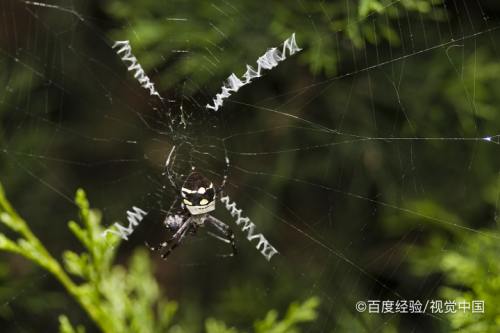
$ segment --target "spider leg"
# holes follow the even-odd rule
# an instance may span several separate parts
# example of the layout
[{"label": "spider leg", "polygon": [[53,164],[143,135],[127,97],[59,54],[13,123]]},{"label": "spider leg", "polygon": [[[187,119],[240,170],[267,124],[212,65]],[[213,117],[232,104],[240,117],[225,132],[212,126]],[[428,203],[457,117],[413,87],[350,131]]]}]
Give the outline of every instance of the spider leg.
[{"label": "spider leg", "polygon": [[[164,227],[171,232],[172,232],[176,233],[186,220],[184,220],[188,218],[180,214],[172,214],[170,215],[166,215],[164,220],[163,223]],[[172,237],[167,241],[161,242],[161,243],[155,246],[150,244],[146,241],[145,240],[145,245],[152,251],[159,251],[167,247],[168,245],[171,241],[173,237]]]},{"label": "spider leg", "polygon": [[163,242],[156,246],[153,246],[151,245],[147,242],[145,242],[145,244],[151,251],[156,252],[154,251],[159,251],[166,247],[167,246],[167,242]]},{"label": "spider leg", "polygon": [[170,182],[174,189],[178,190],[175,180],[174,176],[171,173],[171,169],[173,166],[172,157],[175,150],[176,146],[174,145],[169,153],[167,158],[165,162],[165,170],[163,173],[163,175],[167,175],[168,178]]},{"label": "spider leg", "polygon": [[225,144],[224,140],[222,140],[223,149],[224,149],[225,166],[224,170],[223,177],[221,184],[217,189],[217,193],[221,193],[226,185],[228,179],[230,167],[230,160],[228,156],[228,151]]},{"label": "spider leg", "polygon": [[214,217],[210,215],[206,215],[208,216],[205,219],[205,223],[206,223],[213,226],[214,227],[226,237],[224,238],[223,238],[217,235],[213,234],[209,232],[209,234],[218,239],[228,243],[231,245],[232,249],[232,254],[229,256],[235,256],[237,253],[237,249],[235,243],[235,239],[234,234],[232,230],[228,225]]},{"label": "spider leg", "polygon": [[180,226],[176,228],[175,226],[173,227],[167,223],[165,223],[165,227],[173,231],[176,231],[174,235],[166,241],[163,242],[156,246],[152,246],[147,242],[144,244],[152,251],[161,251],[165,250],[161,255],[163,259],[167,259],[166,258],[174,248],[178,246],[186,234],[190,230],[191,220],[190,218],[181,223]]},{"label": "spider leg", "polygon": [[166,245],[161,247],[164,249],[166,248],[166,249],[161,255],[162,259],[166,259],[175,248],[180,245],[187,233],[190,229],[191,223],[191,218],[190,218],[184,222],[176,233],[175,233],[167,242],[161,243]]}]

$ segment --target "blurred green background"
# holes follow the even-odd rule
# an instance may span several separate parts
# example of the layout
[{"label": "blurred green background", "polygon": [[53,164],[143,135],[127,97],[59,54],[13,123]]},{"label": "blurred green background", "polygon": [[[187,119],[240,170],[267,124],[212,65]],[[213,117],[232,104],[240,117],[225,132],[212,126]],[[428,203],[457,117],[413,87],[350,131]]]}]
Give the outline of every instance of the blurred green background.
[{"label": "blurred green background", "polygon": [[[38,256],[41,248],[20,244],[21,254],[0,252],[0,324],[3,332],[72,332],[70,325],[83,325],[87,332],[109,331],[124,332],[500,332],[500,241],[498,213],[500,196],[499,119],[500,87],[500,3],[492,0],[462,1],[431,0],[287,1],[156,1],[152,0],[52,1],[46,5],[27,1],[5,0],[0,3],[0,178],[7,197],[54,258],[60,259],[64,251],[89,253],[89,259],[66,258],[67,269],[80,289],[61,287],[59,271]],[[228,249],[202,232],[188,240],[166,261],[145,250],[144,240],[166,237],[157,225],[147,226],[135,237],[109,249],[97,238],[81,246],[66,225],[79,216],[89,235],[126,218],[125,211],[133,206],[168,209],[177,195],[160,173],[171,146],[183,143],[174,169],[181,174],[191,164],[219,183],[224,170],[222,144],[226,145],[231,162],[227,193],[281,253],[268,264],[220,205],[215,215],[235,229],[239,255],[233,258],[217,257]],[[241,75],[269,48],[279,45],[294,32],[302,51],[229,98],[218,113],[205,109],[230,73]],[[356,312],[356,301],[367,300],[485,300],[485,313],[411,314],[373,314]],[[132,51],[167,102],[163,104],[143,90],[111,47],[116,40],[130,40]],[[87,225],[81,197],[77,208],[73,199],[78,188],[84,188],[92,206],[103,214]],[[7,216],[12,216],[3,200],[1,233],[15,242],[17,237]],[[101,315],[89,316],[88,308],[95,308]],[[86,309],[81,300],[92,299]],[[492,143],[481,139],[491,135]]]}]

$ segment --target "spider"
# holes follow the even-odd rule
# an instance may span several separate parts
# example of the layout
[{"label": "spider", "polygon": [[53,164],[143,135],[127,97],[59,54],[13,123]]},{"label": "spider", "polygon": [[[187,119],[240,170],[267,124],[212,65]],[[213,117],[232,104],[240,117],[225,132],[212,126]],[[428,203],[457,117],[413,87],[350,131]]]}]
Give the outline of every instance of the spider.
[{"label": "spider", "polygon": [[[227,171],[229,168],[229,160],[226,154],[226,168],[222,183],[218,188],[214,186],[214,183],[200,173],[193,169],[184,182],[180,190],[181,200],[182,198],[181,211],[176,214],[167,215],[163,223],[168,230],[174,233],[172,237],[156,246],[150,246],[147,242],[146,245],[153,251],[160,251],[162,258],[166,260],[172,251],[181,244],[183,240],[188,233],[195,234],[200,227],[210,226],[224,236],[222,237],[209,231],[208,234],[231,245],[232,253],[224,256],[232,256],[236,255],[237,251],[235,244],[234,233],[228,225],[208,213],[214,211],[217,197],[222,192],[227,180]],[[177,185],[170,171],[171,158],[176,146],[174,146],[169,154],[165,165],[168,178],[173,187],[179,192]]]}]

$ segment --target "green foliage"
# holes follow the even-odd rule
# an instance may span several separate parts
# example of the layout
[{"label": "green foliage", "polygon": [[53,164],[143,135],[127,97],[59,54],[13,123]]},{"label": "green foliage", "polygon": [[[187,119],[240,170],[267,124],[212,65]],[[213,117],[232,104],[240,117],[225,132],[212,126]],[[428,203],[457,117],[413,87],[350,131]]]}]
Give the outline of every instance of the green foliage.
[{"label": "green foliage", "polygon": [[[278,317],[278,313],[275,309],[268,312],[264,319],[256,321],[254,325],[254,333],[297,333],[301,332],[297,324],[314,321],[317,317],[317,308],[319,305],[319,298],[313,297],[302,303],[292,303],[289,307],[287,312],[283,319],[279,320]],[[228,328],[225,323],[209,317],[205,323],[206,333],[237,333],[242,332],[234,328]]]},{"label": "green foliage", "polygon": [[75,329],[71,324],[69,320],[65,315],[61,315],[59,318],[60,328],[59,327],[60,333],[85,333],[85,329],[83,326],[79,326]]},{"label": "green foliage", "polygon": [[207,333],[239,333],[237,332],[239,331],[234,328],[228,328],[224,322],[211,318],[210,318],[206,320],[205,327]]},{"label": "green foliage", "polygon": [[273,310],[268,312],[266,316],[263,320],[256,322],[255,327],[255,331],[258,333],[281,333],[290,332],[288,333],[298,332],[296,325],[305,322],[314,321],[317,316],[316,309],[319,304],[319,299],[313,297],[301,304],[297,303],[291,304],[285,316],[282,320],[278,320],[278,313]]},{"label": "green foliage", "polygon": [[[19,254],[36,263],[51,273],[79,303],[99,328],[105,333],[128,332],[148,333],[155,332],[183,332],[181,326],[172,326],[172,319],[177,310],[177,304],[162,297],[159,286],[154,278],[148,255],[144,250],[137,250],[130,261],[128,269],[118,265],[113,265],[113,259],[120,239],[111,233],[103,237],[103,229],[100,223],[102,215],[97,211],[89,208],[89,204],[83,190],[78,190],[75,201],[80,213],[79,223],[74,221],[68,223],[69,228],[84,247],[85,252],[79,253],[68,251],[63,252],[63,266],[52,256],[8,202],[0,184],[0,221],[6,226],[20,235],[18,240],[9,239],[6,235],[0,233],[0,249]],[[316,309],[319,304],[318,298],[312,298],[301,304],[294,303],[290,306],[283,320],[278,320],[278,313],[271,309],[264,320],[255,322],[255,333],[268,333],[300,332],[296,324],[313,321],[316,317]],[[236,328],[227,328],[223,322],[208,318],[205,325],[207,333],[237,333]],[[79,325],[75,329],[66,316],[62,314],[59,319],[61,333],[85,333],[85,328]],[[71,278],[70,274],[78,277],[78,283]]]},{"label": "green foliage", "polygon": [[[184,77],[196,78],[197,83],[205,83],[217,75],[226,76],[233,71],[244,70],[238,57],[227,57],[222,61],[215,59],[208,59],[206,55],[207,50],[214,54],[223,49],[225,54],[250,54],[259,55],[269,47],[269,38],[272,37],[281,42],[296,30],[299,45],[305,49],[299,56],[314,74],[324,73],[335,74],[338,66],[338,53],[347,51],[351,57],[351,50],[341,45],[350,43],[356,48],[363,48],[366,43],[375,44],[386,42],[399,45],[399,34],[395,21],[410,12],[414,12],[428,19],[440,19],[444,12],[440,6],[441,0],[407,0],[403,1],[381,0],[366,0],[338,2],[312,1],[283,3],[279,2],[268,3],[268,11],[262,12],[259,4],[251,1],[241,1],[222,10],[210,2],[202,1],[180,2],[174,1],[169,5],[160,2],[146,4],[141,0],[125,1],[113,0],[106,3],[105,8],[106,12],[117,20],[125,22],[120,28],[112,31],[110,35],[115,40],[131,39],[134,52],[146,70],[165,67],[160,74],[162,82],[167,88],[173,86]],[[189,40],[189,57],[181,57],[171,51],[185,48]],[[173,12],[184,21],[167,21],[158,17],[169,18]],[[209,66],[210,70],[204,70],[207,64],[207,60],[216,62],[217,66]],[[245,57],[250,65],[253,58]],[[166,68],[166,62],[173,65]],[[207,19],[212,23],[207,26]],[[261,38],[266,34],[268,38]]]},{"label": "green foliage", "polygon": [[[154,279],[145,253],[137,252],[131,260],[129,272],[119,265],[111,266],[119,240],[114,234],[102,238],[103,229],[100,223],[101,217],[98,211],[90,209],[83,190],[78,190],[75,201],[80,211],[80,223],[73,221],[68,222],[69,228],[84,247],[86,251],[81,254],[66,250],[63,255],[64,266],[52,257],[36,236],[32,233],[27,224],[13,209],[7,201],[3,192],[0,193],[0,219],[6,226],[20,234],[21,238],[15,241],[0,233],[0,249],[17,253],[33,261],[53,274],[80,304],[100,329],[104,332],[161,332],[168,328],[177,304],[160,299],[159,288]],[[75,331],[66,317],[60,317],[61,332],[71,332]],[[75,275],[80,283],[75,282],[69,275]],[[80,332],[83,328],[77,328],[75,332]]]},{"label": "green foliage", "polygon": [[425,276],[438,273],[444,275],[444,282],[438,291],[439,297],[446,300],[465,301],[469,303],[473,301],[484,301],[484,313],[475,313],[459,311],[447,314],[448,318],[453,329],[462,332],[500,332],[500,262],[497,257],[500,252],[500,244],[498,236],[487,236],[483,234],[466,234],[449,246],[443,238],[435,237],[424,246],[413,250],[412,257],[413,267],[417,274]]}]

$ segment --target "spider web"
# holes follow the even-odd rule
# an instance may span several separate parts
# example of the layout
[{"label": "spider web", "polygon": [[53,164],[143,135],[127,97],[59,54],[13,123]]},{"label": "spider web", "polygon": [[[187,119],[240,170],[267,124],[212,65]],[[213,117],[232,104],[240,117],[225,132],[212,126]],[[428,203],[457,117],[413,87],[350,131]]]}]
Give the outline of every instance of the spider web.
[{"label": "spider web", "polygon": [[[308,55],[295,55],[225,100],[221,111],[206,109],[229,73],[241,71],[267,50],[250,46],[263,37],[266,47],[277,46],[284,40],[265,34],[252,24],[252,15],[241,6],[223,1],[209,2],[211,16],[200,19],[178,2],[169,4],[173,16],[159,18],[167,33],[176,32],[162,45],[150,46],[151,30],[140,31],[124,16],[110,24],[103,9],[91,2],[55,2],[7,1],[0,3],[0,69],[4,87],[0,100],[3,124],[1,138],[2,179],[13,202],[54,253],[72,246],[71,237],[61,237],[66,231],[66,221],[74,217],[73,194],[79,186],[86,190],[93,206],[102,208],[108,225],[125,218],[125,211],[135,205],[168,213],[178,208],[177,193],[162,174],[169,151],[175,146],[173,172],[181,182],[193,166],[219,185],[223,179],[226,153],[231,163],[226,191],[280,253],[267,264],[220,204],[215,215],[235,230],[240,254],[231,260],[217,257],[226,247],[204,233],[190,238],[165,262],[154,256],[159,276],[165,277],[163,287],[176,299],[195,302],[192,293],[204,293],[203,304],[266,304],[280,308],[294,300],[318,294],[323,302],[320,318],[313,324],[313,331],[342,330],[344,324],[335,320],[338,312],[357,317],[354,306],[357,300],[390,298],[417,299],[434,294],[442,281],[439,277],[431,281],[416,279],[405,266],[408,248],[418,247],[432,230],[453,234],[474,234],[499,240],[500,234],[488,231],[498,223],[500,180],[498,161],[500,122],[484,94],[496,80],[477,67],[478,59],[499,57],[495,41],[500,25],[494,15],[495,6],[480,0],[468,3],[458,1],[436,4],[437,16],[429,19],[418,12],[402,11],[401,1],[386,2],[383,13],[373,12],[347,23],[347,28],[327,36],[319,32],[320,14],[334,22],[330,6],[304,17],[290,19],[288,35],[295,31],[298,45]],[[27,331],[23,317],[32,293],[40,289],[50,292],[56,287],[46,274],[36,271],[17,273],[26,281],[1,302],[12,331]],[[126,33],[135,36],[131,41],[132,51],[164,99],[157,99],[141,87],[111,46]],[[373,41],[359,48],[345,36],[356,25],[376,28],[383,21],[392,23],[399,45],[391,45],[366,31]],[[322,55],[337,68],[304,76],[306,56],[320,67]],[[418,330],[443,320],[439,315],[426,315],[410,320],[406,327]],[[152,236],[149,229],[119,250],[123,257]],[[252,319],[242,316],[243,308],[222,308],[236,324],[249,325]],[[253,31],[255,40],[238,40],[240,31]],[[200,305],[195,319],[215,315]],[[385,316],[376,325],[391,325],[396,316]],[[357,9],[347,1],[338,3],[349,13]],[[334,43],[338,54],[324,54],[329,43]],[[303,34],[294,26],[306,26],[316,34]],[[203,68],[191,68],[199,59],[206,59]],[[206,30],[207,39],[189,39]],[[58,233],[48,234],[46,220]],[[166,54],[160,59],[152,58],[159,50]],[[15,258],[3,256],[8,261],[21,266]],[[448,209],[436,209],[433,201]],[[491,58],[491,71],[497,69]]]}]

